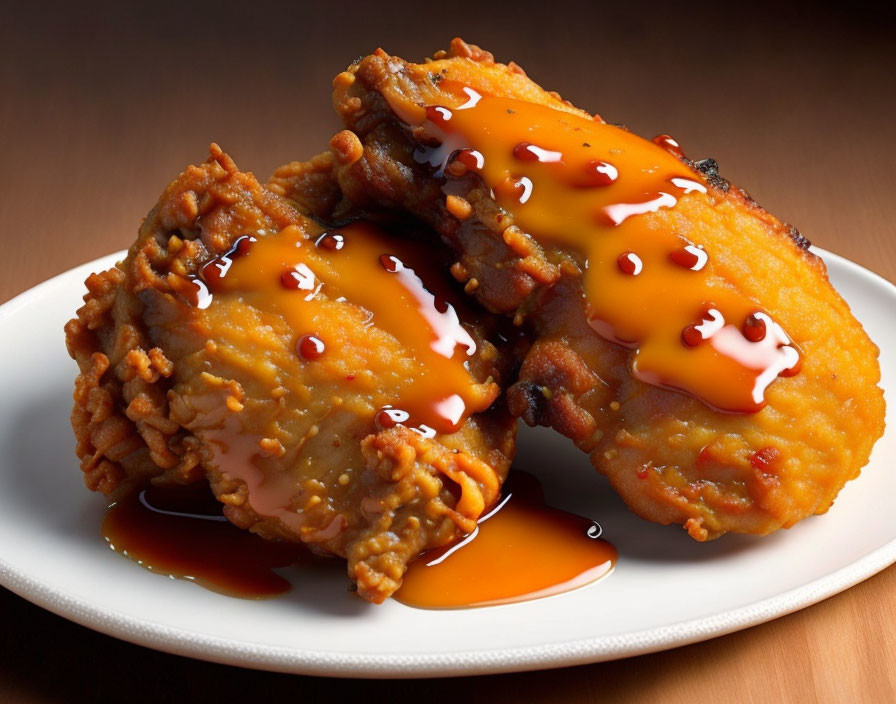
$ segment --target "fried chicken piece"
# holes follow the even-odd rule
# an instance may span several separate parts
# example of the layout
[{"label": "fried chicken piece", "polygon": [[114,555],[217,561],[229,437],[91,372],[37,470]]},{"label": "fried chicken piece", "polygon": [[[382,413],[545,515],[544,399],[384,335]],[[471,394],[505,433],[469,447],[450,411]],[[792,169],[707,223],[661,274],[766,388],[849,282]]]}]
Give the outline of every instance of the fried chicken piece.
[{"label": "fried chicken piece", "polygon": [[[86,486],[112,496],[144,486],[208,482],[230,521],[265,538],[304,542],[316,551],[346,557],[349,575],[363,598],[379,603],[399,587],[407,563],[424,550],[444,544],[471,530],[482,511],[496,500],[513,452],[515,424],[498,399],[502,358],[483,334],[462,308],[434,302],[418,283],[421,270],[400,266],[405,252],[397,240],[380,256],[378,232],[350,230],[328,234],[284,198],[263,187],[213,144],[210,159],[200,166],[191,166],[170,184],[144,222],[125,260],[111,270],[90,276],[84,305],[66,327],[67,348],[79,367],[72,420]],[[448,389],[467,405],[453,410],[452,423],[438,428],[402,421],[401,401],[440,401],[425,394]],[[422,315],[456,336],[435,362],[415,346],[415,334],[428,344],[446,340],[419,325]],[[384,301],[351,300],[351,280],[339,279],[342,266],[369,277],[361,281]],[[392,301],[395,291],[417,295],[413,305]],[[440,282],[427,280],[433,291],[451,295]],[[427,381],[428,364],[440,372],[440,379]],[[315,325],[312,329],[295,329],[298,321]],[[393,306],[402,329],[389,318]],[[371,265],[364,257],[371,253],[380,259]],[[301,194],[309,204],[320,194]]]},{"label": "fried chicken piece", "polygon": [[[530,81],[518,66],[496,64],[490,54],[455,38],[449,50],[417,65],[379,51],[356,62],[334,80],[334,106],[348,129],[332,138],[331,149],[341,190],[355,208],[414,216],[437,230],[457,254],[451,273],[485,306],[531,328],[536,338],[508,395],[511,411],[529,424],[552,426],[583,449],[635,513],[654,522],[683,525],[694,539],[706,540],[730,531],[762,535],[827,510],[846,481],[858,475],[885,424],[877,349],[828,281],[825,268],[798,232],[762,209],[745,192],[720,177],[714,160],[688,161],[669,137],[647,142],[578,109]],[[777,361],[753,368],[722,347],[721,330],[746,357],[762,348]],[[718,295],[737,314],[723,327],[711,311]],[[643,265],[645,278],[664,276],[670,285],[654,285],[651,297],[635,283]],[[643,246],[654,259],[638,258]]]}]

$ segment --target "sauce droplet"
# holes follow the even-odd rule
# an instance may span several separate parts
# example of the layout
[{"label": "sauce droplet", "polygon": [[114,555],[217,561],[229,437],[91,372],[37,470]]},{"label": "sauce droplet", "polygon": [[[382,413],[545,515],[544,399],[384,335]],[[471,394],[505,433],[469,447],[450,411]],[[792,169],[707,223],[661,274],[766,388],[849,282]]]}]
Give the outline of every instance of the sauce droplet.
[{"label": "sauce droplet", "polygon": [[342,249],[344,245],[344,238],[342,234],[338,232],[327,232],[316,241],[316,246],[326,250],[337,251]]},{"label": "sauce droplet", "polygon": [[708,260],[708,256],[701,246],[688,245],[680,249],[677,249],[669,254],[669,259],[674,263],[686,269],[697,271],[701,270],[706,264]]},{"label": "sauce droplet", "polygon": [[696,325],[692,324],[684,328],[682,332],[682,340],[685,345],[689,347],[695,347],[703,341],[703,337]]},{"label": "sauce droplet", "polygon": [[666,134],[662,134],[653,138],[653,142],[674,156],[680,159],[684,159],[685,157],[684,153],[679,144],[674,138]]},{"label": "sauce droplet", "polygon": [[232,265],[234,260],[249,253],[250,249],[256,238],[247,234],[238,238],[227,252],[213,259],[204,265],[201,269],[201,277],[208,285],[212,287],[224,278]]},{"label": "sauce droplet", "polygon": [[314,289],[316,280],[313,272],[304,263],[300,263],[293,268],[287,269],[282,272],[280,277],[281,285],[285,288],[291,290],[301,290],[310,291]]},{"label": "sauce droplet", "polygon": [[592,521],[545,505],[541,487],[533,476],[514,471],[506,482],[503,498],[493,510],[480,519],[475,531],[454,544],[425,553],[410,566],[394,598],[406,605],[429,609],[475,607],[520,602],[564,593],[595,582],[611,573],[617,559],[616,549],[609,543],[600,539],[601,528]]},{"label": "sauce droplet", "polygon": [[513,153],[514,157],[522,161],[538,161],[538,155],[531,149],[532,145],[526,142],[521,142],[514,147]]},{"label": "sauce droplet", "polygon": [[766,335],[766,324],[762,319],[754,314],[749,314],[744,322],[743,331],[744,337],[751,342],[758,342],[764,339]]},{"label": "sauce droplet", "polygon": [[314,335],[303,335],[299,340],[297,346],[298,351],[301,357],[307,360],[312,361],[321,357],[325,350],[325,346],[324,342]]},{"label": "sauce droplet", "polygon": [[401,269],[402,265],[399,259],[389,254],[382,254],[379,258],[381,266],[387,271],[391,273],[396,273]]},{"label": "sauce droplet", "polygon": [[172,276],[170,280],[173,289],[195,307],[201,310],[207,309],[211,304],[214,298],[213,293],[215,286],[225,279],[235,259],[248,254],[253,243],[257,241],[256,237],[249,235],[245,235],[236,239],[229,250],[205,263],[199,270],[199,275],[186,278]]},{"label": "sauce droplet", "polygon": [[536,161],[544,163],[552,163],[562,161],[562,152],[548,150],[526,142],[521,142],[514,147],[513,152],[514,157],[522,161]]},{"label": "sauce droplet", "polygon": [[639,274],[642,270],[643,266],[641,259],[633,252],[624,252],[617,260],[617,264],[620,271],[625,274],[634,276]]},{"label": "sauce droplet", "polygon": [[452,113],[448,108],[437,106],[428,106],[425,110],[427,119],[435,124],[445,124],[452,118]]},{"label": "sauce droplet", "polygon": [[589,177],[589,181],[588,185],[599,186],[608,186],[618,179],[618,171],[615,166],[607,162],[599,160],[592,160],[586,163],[586,172]]},{"label": "sauce droplet", "polygon": [[445,171],[454,177],[459,177],[463,175],[468,171],[477,171],[484,166],[484,158],[480,152],[472,149],[462,149],[456,151],[450,155]]},{"label": "sauce droplet", "polygon": [[[424,144],[415,153],[416,161],[432,166],[436,175],[455,175],[444,166],[463,153],[477,154],[475,168],[499,206],[513,217],[513,224],[545,247],[565,250],[585,263],[582,284],[591,328],[607,340],[633,349],[630,367],[633,376],[646,383],[694,396],[715,410],[753,414],[765,406],[765,390],[775,378],[793,373],[800,365],[800,352],[779,323],[766,314],[766,325],[774,328],[756,349],[740,325],[725,325],[724,320],[744,321],[757,304],[732,285],[725,272],[708,264],[713,252],[681,241],[694,232],[689,217],[671,217],[666,211],[702,200],[711,209],[710,176],[681,159],[680,145],[665,134],[651,142],[618,127],[544,105],[514,99],[484,95],[453,108],[441,107],[420,128]],[[694,324],[693,311],[711,300],[718,317]],[[648,267],[638,272],[633,260],[621,261],[619,255],[633,250]],[[477,226],[477,220],[460,222],[460,228]],[[541,154],[562,155],[562,159],[542,159]],[[629,276],[607,275],[612,271],[630,272]],[[465,97],[476,92],[464,86]],[[693,324],[694,332],[682,333]]]},{"label": "sauce droplet", "polygon": [[[251,256],[231,260],[225,275],[216,278],[208,287],[215,297],[251,306],[264,315],[277,315],[296,336],[293,348],[302,360],[321,360],[319,368],[330,371],[341,382],[353,381],[352,393],[368,392],[373,407],[398,406],[409,414],[408,427],[427,434],[456,432],[468,415],[487,409],[498,391],[493,384],[477,384],[464,362],[477,351],[477,344],[457,314],[463,299],[449,286],[439,263],[433,260],[432,251],[424,245],[386,233],[370,223],[356,222],[335,232],[307,232],[294,225],[260,237],[252,243]],[[357,320],[358,330],[347,345],[335,343],[343,339],[346,316]],[[390,354],[383,354],[381,344],[394,345]],[[334,306],[341,306],[339,314],[334,314]],[[206,315],[219,315],[216,308]]]},{"label": "sauce droplet", "polygon": [[383,430],[391,428],[408,421],[410,417],[409,413],[403,410],[389,407],[384,407],[378,411],[375,417],[375,423],[378,430]]}]

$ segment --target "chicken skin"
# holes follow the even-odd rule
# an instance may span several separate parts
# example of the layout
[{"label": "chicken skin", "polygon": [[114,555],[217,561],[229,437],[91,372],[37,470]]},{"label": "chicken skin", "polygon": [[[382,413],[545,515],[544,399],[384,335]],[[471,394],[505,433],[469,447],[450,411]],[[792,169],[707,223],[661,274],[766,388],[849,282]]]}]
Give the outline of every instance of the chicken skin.
[{"label": "chicken skin", "polygon": [[533,343],[507,396],[510,411],[528,423],[554,427],[585,451],[635,513],[654,522],[681,525],[698,541],[730,532],[765,534],[827,510],[846,481],[857,476],[883,431],[884,405],[876,348],[827,279],[825,267],[796,229],[779,221],[719,174],[714,160],[689,161],[669,136],[647,141],[576,108],[532,82],[518,66],[497,64],[489,53],[456,38],[449,49],[418,65],[380,51],[357,61],[334,79],[334,104],[347,129],[332,138],[330,159],[318,164],[335,172],[341,191],[329,201],[335,213],[351,208],[401,219],[410,216],[436,229],[456,255],[451,272],[488,310],[508,316],[532,334]]},{"label": "chicken skin", "polygon": [[[503,357],[484,336],[486,328],[453,292],[454,282],[430,262],[439,260],[438,242],[421,249],[364,222],[329,232],[299,212],[297,204],[265,188],[213,144],[209,161],[189,168],[169,185],[142,225],[126,259],[111,270],[89,277],[84,305],[66,328],[68,350],[79,366],[72,420],[86,485],[113,497],[151,483],[163,486],[207,481],[230,521],[267,539],[301,541],[317,551],[347,558],[349,576],[363,598],[379,603],[399,587],[407,563],[426,549],[442,545],[471,530],[480,514],[496,500],[513,452],[515,425],[499,398]],[[317,193],[306,193],[308,203],[318,202]]]}]

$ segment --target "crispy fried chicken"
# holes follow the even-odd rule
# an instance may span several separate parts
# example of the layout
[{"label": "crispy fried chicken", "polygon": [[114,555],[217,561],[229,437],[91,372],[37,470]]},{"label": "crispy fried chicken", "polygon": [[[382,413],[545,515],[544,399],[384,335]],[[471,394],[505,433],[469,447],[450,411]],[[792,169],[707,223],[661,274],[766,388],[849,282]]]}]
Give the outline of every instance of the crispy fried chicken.
[{"label": "crispy fried chicken", "polygon": [[714,160],[689,162],[672,139],[643,140],[575,107],[529,80],[519,66],[497,64],[489,53],[456,38],[448,51],[416,65],[380,50],[355,62],[334,80],[334,104],[347,129],[334,137],[327,169],[335,170],[344,199],[333,196],[332,207],[414,217],[437,230],[457,255],[451,271],[484,306],[532,329],[535,340],[508,395],[511,411],[529,424],[553,426],[586,452],[634,512],[654,522],[683,525],[695,540],[708,540],[729,531],[765,534],[827,510],[846,481],[858,475],[883,427],[884,406],[876,348],[827,279],[825,268],[796,230],[765,211],[744,192],[720,177]]},{"label": "crispy fried chicken", "polygon": [[[232,523],[268,538],[303,542],[319,552],[347,557],[349,575],[363,598],[379,603],[398,587],[407,564],[422,551],[443,544],[472,529],[478,517],[497,497],[513,451],[515,424],[498,400],[502,357],[485,338],[474,314],[451,304],[452,292],[422,259],[437,258],[437,242],[421,253],[369,225],[328,232],[300,212],[296,204],[265,188],[213,144],[209,160],[184,172],[169,185],[142,225],[126,259],[113,269],[90,277],[84,305],[66,328],[68,350],[79,366],[72,420],[86,486],[111,496],[145,486],[208,482]],[[300,195],[294,188],[292,196],[312,205],[325,204],[326,178]]]}]

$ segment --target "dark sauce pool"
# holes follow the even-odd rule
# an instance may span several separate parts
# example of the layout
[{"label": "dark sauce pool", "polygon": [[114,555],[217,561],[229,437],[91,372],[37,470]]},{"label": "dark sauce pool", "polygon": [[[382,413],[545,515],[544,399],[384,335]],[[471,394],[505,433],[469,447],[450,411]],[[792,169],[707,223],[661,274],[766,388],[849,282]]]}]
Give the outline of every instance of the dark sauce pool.
[{"label": "dark sauce pool", "polygon": [[[591,520],[547,506],[538,480],[527,474],[514,471],[506,484],[500,502],[480,520],[476,530],[453,544],[424,553],[411,566],[394,598],[401,603],[420,608],[459,608],[520,602],[567,592],[603,578],[611,572],[618,556],[614,547],[600,537],[601,527]],[[255,600],[287,593],[291,584],[274,570],[296,565],[299,570],[317,560],[302,544],[266,541],[229,523],[208,487],[149,488],[111,505],[100,530],[109,547],[156,574],[191,581],[217,593]]]},{"label": "dark sauce pool", "polygon": [[194,582],[212,591],[240,598],[255,599],[277,596],[288,591],[291,584],[273,570],[313,559],[307,549],[300,544],[267,541],[233,525],[222,515],[222,507],[206,485],[168,489],[149,488],[111,505],[101,527],[101,533],[111,548],[152,572]]}]

